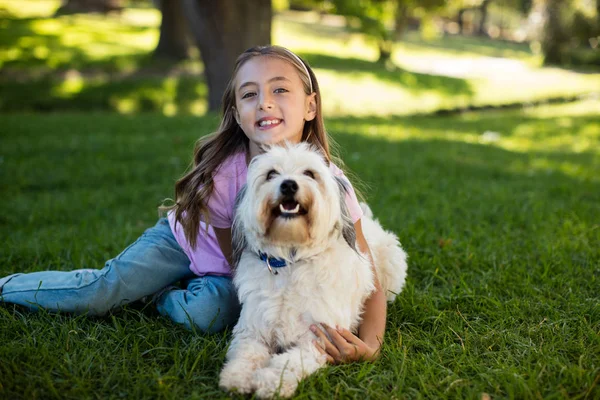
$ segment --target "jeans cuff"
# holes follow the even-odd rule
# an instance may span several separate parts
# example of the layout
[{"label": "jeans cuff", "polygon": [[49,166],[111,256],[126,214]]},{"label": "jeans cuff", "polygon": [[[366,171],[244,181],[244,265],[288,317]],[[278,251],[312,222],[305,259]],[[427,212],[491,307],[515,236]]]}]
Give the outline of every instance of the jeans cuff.
[{"label": "jeans cuff", "polygon": [[0,278],[0,296],[2,295],[3,287],[13,278],[17,276],[22,275],[22,273],[17,273],[15,274],[9,275],[3,278]]}]

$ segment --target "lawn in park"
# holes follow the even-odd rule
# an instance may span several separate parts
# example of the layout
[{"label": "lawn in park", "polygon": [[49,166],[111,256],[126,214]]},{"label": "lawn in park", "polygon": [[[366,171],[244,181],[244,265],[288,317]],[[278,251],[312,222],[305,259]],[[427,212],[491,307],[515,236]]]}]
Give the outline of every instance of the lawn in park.
[{"label": "lawn in park", "polygon": [[[274,19],[273,40],[294,49],[314,66],[323,90],[326,125],[348,170],[383,225],[397,234],[409,256],[407,287],[389,307],[383,354],[376,362],[328,367],[300,384],[297,398],[443,398],[592,399],[600,397],[600,103],[600,73],[541,67],[539,57],[525,45],[456,37],[423,40],[414,34],[396,46],[393,69],[376,65],[373,45],[361,35],[345,32],[335,19],[318,22],[312,14],[282,13]],[[156,222],[158,205],[173,194],[174,183],[189,166],[195,140],[217,128],[218,116],[205,112],[206,87],[201,78],[202,65],[198,60],[174,65],[152,63],[148,55],[157,41],[159,16],[154,9],[129,9],[120,16],[66,16],[50,19],[58,1],[14,1],[0,0],[0,186],[5,210],[0,217],[0,276],[18,272],[101,267]],[[134,303],[102,318],[35,312],[0,304],[0,398],[167,398],[229,398],[217,385],[231,332],[212,335],[190,332],[162,317],[150,306]],[[524,103],[512,109],[428,114],[437,110]],[[565,99],[592,93],[578,102],[530,106],[544,99]]]},{"label": "lawn in park", "polygon": [[[300,384],[300,398],[480,398],[484,392],[495,398],[598,398],[600,365],[600,314],[598,294],[600,266],[600,127],[597,116],[600,100],[524,109],[445,116],[329,118],[326,123],[348,167],[363,183],[363,192],[383,225],[397,233],[410,257],[407,287],[390,307],[383,353],[377,362],[331,367]],[[5,211],[2,216],[0,275],[47,269],[101,268],[105,260],[117,254],[157,220],[157,205],[172,194],[174,180],[187,168],[195,138],[215,128],[215,116],[173,118],[154,113],[126,116],[108,113],[1,114],[2,138],[1,176]],[[103,318],[32,313],[10,306],[0,306],[0,398],[226,398],[217,385],[230,333],[211,335],[189,332],[160,316],[150,307],[134,304]]]}]

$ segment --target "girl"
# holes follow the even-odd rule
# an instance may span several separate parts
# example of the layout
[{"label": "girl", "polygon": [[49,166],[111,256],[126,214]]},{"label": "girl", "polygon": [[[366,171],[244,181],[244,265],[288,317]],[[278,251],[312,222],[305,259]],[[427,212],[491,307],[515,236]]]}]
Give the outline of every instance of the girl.
[{"label": "girl", "polygon": [[[261,145],[306,141],[321,149],[327,159],[331,159],[328,139],[321,113],[321,96],[316,78],[310,67],[291,51],[275,45],[248,49],[237,58],[232,77],[223,96],[221,125],[216,132],[201,139],[196,146],[193,169],[175,184],[176,202],[172,207],[164,207],[169,213],[114,259],[108,260],[102,270],[49,271],[10,275],[0,279],[0,301],[18,304],[34,309],[40,307],[50,310],[100,315],[126,304],[151,295],[160,313],[189,328],[192,324],[206,332],[216,332],[237,321],[240,306],[230,279],[231,233],[234,201],[237,193],[245,183],[248,162],[261,151]],[[365,304],[364,318],[357,336],[348,331],[325,326],[330,340],[318,327],[312,327],[316,336],[321,338],[319,349],[332,363],[376,358],[385,329],[386,303],[385,297],[377,282],[377,290]],[[357,244],[361,251],[370,255],[361,227],[361,211],[354,192],[350,191],[347,202],[355,223]],[[184,289],[172,285],[176,281],[185,281]],[[344,175],[334,164],[330,165],[336,174]]]}]

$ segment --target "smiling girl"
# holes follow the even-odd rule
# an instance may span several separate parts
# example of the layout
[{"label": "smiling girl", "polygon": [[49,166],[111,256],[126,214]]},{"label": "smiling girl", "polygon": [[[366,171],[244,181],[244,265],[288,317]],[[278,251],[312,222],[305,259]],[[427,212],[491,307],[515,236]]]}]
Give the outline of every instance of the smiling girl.
[{"label": "smiling girl", "polygon": [[[223,96],[221,123],[217,131],[199,140],[194,153],[194,167],[175,184],[175,205],[162,208],[168,210],[167,218],[161,218],[154,227],[147,229],[140,238],[102,268],[70,271],[44,271],[25,274],[17,273],[0,279],[0,301],[17,304],[34,309],[102,315],[125,304],[150,296],[161,314],[188,327],[193,325],[206,332],[215,332],[235,323],[240,308],[231,279],[231,230],[235,197],[245,183],[248,163],[260,152],[263,145],[307,142],[320,149],[329,162],[332,158],[321,112],[322,102],[318,84],[312,69],[294,53],[280,46],[263,46],[247,50],[238,57],[231,79]],[[386,299],[377,281],[377,289],[366,302],[362,322],[357,335],[345,330],[326,327],[328,335],[313,326],[313,332],[322,339],[320,349],[331,363],[373,359],[377,356],[385,329]],[[361,228],[362,213],[351,185],[346,201],[355,225],[358,249],[371,256]],[[344,178],[342,170],[329,163],[335,174]],[[172,285],[183,280],[183,287]]]}]

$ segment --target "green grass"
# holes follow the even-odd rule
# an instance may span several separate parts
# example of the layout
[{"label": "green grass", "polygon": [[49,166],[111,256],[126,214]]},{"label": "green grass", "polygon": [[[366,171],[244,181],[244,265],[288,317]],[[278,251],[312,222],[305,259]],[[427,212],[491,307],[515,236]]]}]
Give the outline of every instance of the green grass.
[{"label": "green grass", "polygon": [[[410,257],[407,287],[390,308],[382,357],[375,363],[331,367],[302,382],[297,398],[481,398],[485,392],[493,398],[595,399],[600,397],[600,174],[600,124],[597,117],[599,100],[557,106],[446,116],[328,118],[327,126],[341,146],[345,163],[371,188],[364,191],[383,225],[397,233]],[[167,117],[146,112],[132,117],[109,113],[0,114],[0,176],[5,211],[0,218],[0,276],[15,272],[102,266],[105,260],[117,254],[157,219],[156,205],[171,194],[174,181],[187,167],[196,138],[216,127],[217,120],[213,115]],[[175,326],[152,309],[134,305],[103,318],[31,313],[5,305],[0,306],[0,398],[227,398],[216,386],[230,334],[205,335]]]},{"label": "green grass", "polygon": [[[415,34],[410,34],[394,48],[394,68],[376,65],[377,47],[364,35],[346,30],[337,17],[322,18],[312,13],[284,12],[275,16],[272,31],[273,42],[290,48],[306,58],[315,69],[323,94],[323,108],[327,116],[404,115],[470,107],[532,102],[552,98],[569,98],[585,93],[600,92],[600,74],[597,70],[585,73],[555,68],[540,68],[540,55],[533,54],[527,45],[464,37],[445,37],[426,41]],[[151,54],[158,40],[160,15],[154,8],[127,8],[122,15],[70,15],[53,18],[53,12],[61,2],[55,0],[21,1],[0,0],[0,59],[2,94],[0,98],[0,112],[25,111],[110,110],[122,113],[157,111],[166,114],[205,114],[207,88],[202,77],[203,65],[198,59],[174,65],[153,60]]]}]

